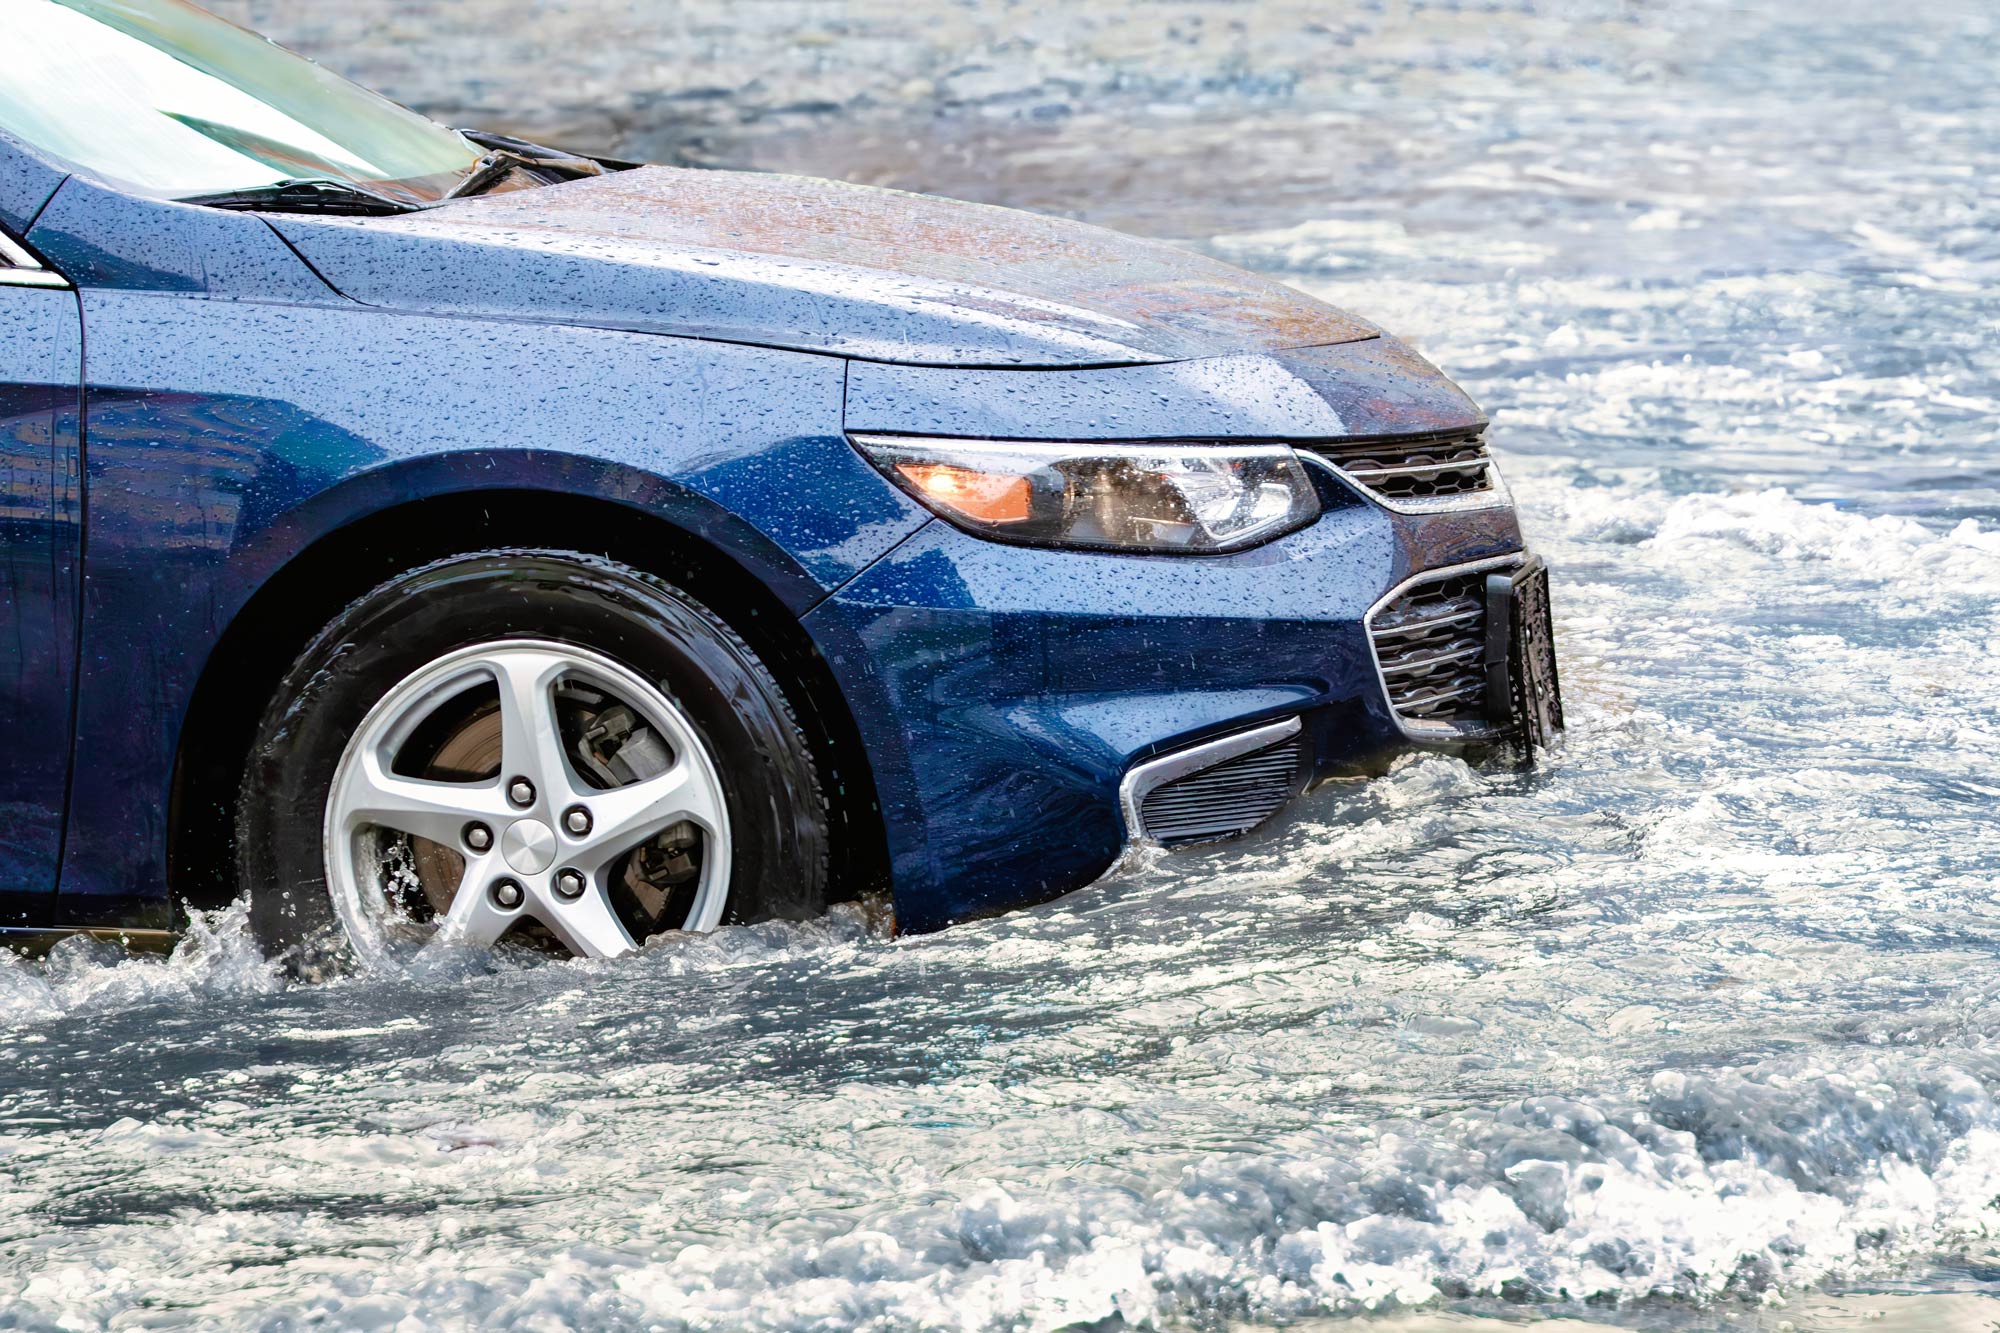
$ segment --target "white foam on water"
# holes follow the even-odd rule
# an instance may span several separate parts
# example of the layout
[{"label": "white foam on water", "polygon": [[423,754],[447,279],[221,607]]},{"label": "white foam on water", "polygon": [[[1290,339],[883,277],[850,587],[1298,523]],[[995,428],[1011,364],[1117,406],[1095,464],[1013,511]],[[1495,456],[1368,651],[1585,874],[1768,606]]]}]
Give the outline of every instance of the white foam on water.
[{"label": "white foam on water", "polygon": [[1850,573],[1897,588],[1906,597],[1946,597],[1959,606],[1969,596],[2000,596],[2000,531],[1984,528],[1978,519],[1966,518],[1942,534],[1906,516],[1853,514],[1830,504],[1804,504],[1777,487],[1749,494],[1681,496],[1667,508],[1650,543],[1677,556],[1699,557],[1703,542],[1727,542],[1785,561],[1827,561]]},{"label": "white foam on water", "polygon": [[[1989,1088],[2000,1067],[1896,1056],[1832,1067],[1805,1059],[1710,1073],[1658,1072],[1633,1099],[1535,1097],[1488,1111],[1346,1127],[1303,1126],[1253,1149],[1197,1155],[1161,1182],[1120,1185],[1100,1174],[1038,1182],[958,1179],[909,1159],[894,1169],[904,1191],[766,1226],[755,1216],[759,1192],[797,1187],[742,1177],[722,1181],[705,1204],[664,1160],[621,1156],[583,1116],[427,1127],[410,1133],[271,1133],[240,1113],[229,1130],[123,1121],[33,1148],[100,1172],[141,1168],[214,1191],[229,1174],[253,1173],[262,1192],[329,1190],[440,1203],[411,1215],[395,1246],[372,1245],[366,1215],[221,1207],[97,1224],[46,1252],[43,1264],[0,1276],[0,1299],[16,1318],[106,1322],[139,1304],[227,1323],[392,1327],[421,1310],[423,1323],[711,1328],[1060,1328],[1114,1318],[1150,1328],[1205,1310],[1270,1321],[1345,1310],[1381,1310],[1473,1296],[1770,1301],[1804,1282],[1864,1278],[1939,1247],[1993,1234],[2000,1183],[2000,1118]],[[561,1219],[491,1226],[482,1210],[560,1201]],[[273,1289],[263,1263],[292,1252],[324,1255]],[[689,1237],[689,1208],[709,1213],[703,1239]],[[54,1201],[15,1191],[16,1209],[46,1208]],[[9,1171],[33,1173],[13,1141]]]}]

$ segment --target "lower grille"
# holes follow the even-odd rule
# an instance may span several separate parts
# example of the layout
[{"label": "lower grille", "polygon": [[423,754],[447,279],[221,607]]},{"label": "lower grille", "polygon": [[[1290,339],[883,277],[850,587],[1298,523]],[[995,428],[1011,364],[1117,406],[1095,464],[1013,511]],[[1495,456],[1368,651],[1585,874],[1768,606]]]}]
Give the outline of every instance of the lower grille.
[{"label": "lower grille", "polygon": [[1341,469],[1353,480],[1375,494],[1392,501],[1448,500],[1490,494],[1494,489],[1493,465],[1483,436],[1484,426],[1465,430],[1300,445]]},{"label": "lower grille", "polygon": [[1400,716],[1415,723],[1485,723],[1487,582],[1488,569],[1446,575],[1410,585],[1372,615],[1369,625],[1373,647],[1392,706]]},{"label": "lower grille", "polygon": [[1139,815],[1145,836],[1168,846],[1225,838],[1248,832],[1271,816],[1299,790],[1304,753],[1302,736],[1296,733],[1286,739],[1153,787],[1139,802]]}]

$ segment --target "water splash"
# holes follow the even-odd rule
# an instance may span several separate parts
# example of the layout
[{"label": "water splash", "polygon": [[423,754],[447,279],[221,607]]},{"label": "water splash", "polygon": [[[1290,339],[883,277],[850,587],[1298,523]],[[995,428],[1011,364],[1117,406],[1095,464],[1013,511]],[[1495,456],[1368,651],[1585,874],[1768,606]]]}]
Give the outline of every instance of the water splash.
[{"label": "water splash", "polygon": [[280,970],[264,956],[249,931],[247,902],[217,911],[193,913],[188,927],[167,958],[131,954],[121,942],[82,935],[58,941],[41,961],[0,950],[0,1024],[36,1023],[76,1018],[149,1004],[187,1004],[210,998],[268,994],[283,988]]}]

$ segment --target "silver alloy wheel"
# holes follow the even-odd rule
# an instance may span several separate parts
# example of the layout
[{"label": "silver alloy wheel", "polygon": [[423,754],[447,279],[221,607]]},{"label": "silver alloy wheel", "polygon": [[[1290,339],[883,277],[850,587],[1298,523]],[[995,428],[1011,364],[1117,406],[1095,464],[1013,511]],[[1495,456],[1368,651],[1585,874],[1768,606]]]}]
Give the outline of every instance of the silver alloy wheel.
[{"label": "silver alloy wheel", "polygon": [[[658,687],[616,662],[585,648],[533,640],[507,640],[456,650],[409,675],[371,710],[346,747],[329,792],[323,827],[327,884],[349,941],[365,966],[394,968],[424,949],[489,947],[524,918],[535,921],[575,956],[612,957],[637,947],[611,899],[613,875],[636,849],[686,824],[699,831],[701,854],[693,900],[678,928],[709,931],[722,921],[728,893],[731,843],[726,806],[715,762],[683,713]],[[624,785],[595,785],[581,778],[566,745],[555,698],[559,687],[587,686],[624,705],[663,742],[671,763]],[[396,766],[403,747],[447,703],[489,683],[498,693],[498,775],[473,782],[405,776]],[[463,858],[463,871],[428,929],[401,912],[381,847],[384,833],[424,840]]]}]

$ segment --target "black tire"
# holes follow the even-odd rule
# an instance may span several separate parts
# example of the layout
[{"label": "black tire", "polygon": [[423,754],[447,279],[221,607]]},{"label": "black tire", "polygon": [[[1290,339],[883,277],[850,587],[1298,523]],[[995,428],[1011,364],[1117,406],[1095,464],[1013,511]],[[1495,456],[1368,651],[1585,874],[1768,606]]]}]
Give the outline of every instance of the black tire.
[{"label": "black tire", "polygon": [[715,614],[666,582],[608,559],[564,551],[494,550],[443,559],[386,582],[344,609],[309,645],[284,677],[261,720],[244,773],[237,814],[237,886],[250,899],[252,927],[269,952],[311,957],[343,940],[326,879],[322,826],[328,794],[346,744],[372,707],[409,674],[452,650],[506,638],[537,638],[595,650],[657,683],[701,733],[719,770],[731,824],[732,863],[726,920],[807,919],[825,910],[829,857],[828,810],[806,741],[780,685],[751,649]]}]

